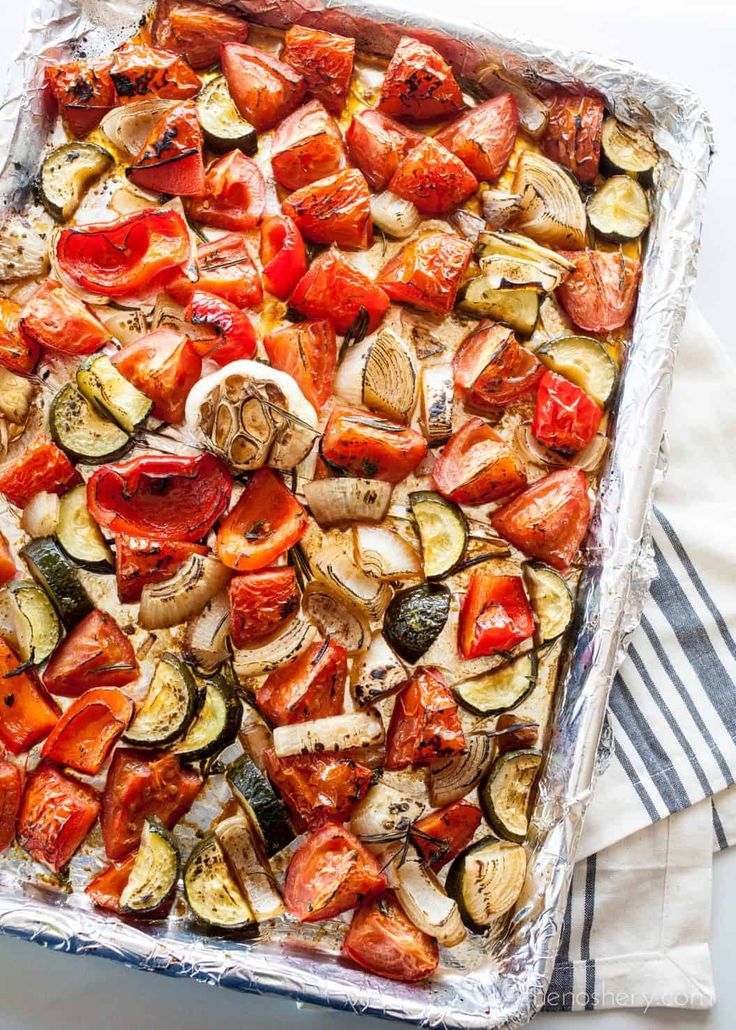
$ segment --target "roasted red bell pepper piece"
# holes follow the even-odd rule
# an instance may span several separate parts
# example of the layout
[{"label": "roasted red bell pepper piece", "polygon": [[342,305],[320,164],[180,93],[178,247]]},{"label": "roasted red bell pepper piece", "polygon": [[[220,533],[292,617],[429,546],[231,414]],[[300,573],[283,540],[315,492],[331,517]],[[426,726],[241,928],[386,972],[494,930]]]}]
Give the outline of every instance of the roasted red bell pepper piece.
[{"label": "roasted red bell pepper piece", "polygon": [[217,555],[224,564],[238,571],[247,572],[266,568],[296,543],[306,532],[308,521],[305,510],[280,477],[269,468],[261,468],[253,474],[235,506],[222,521],[218,530],[215,548]]},{"label": "roasted red bell pepper piece", "polygon": [[23,771],[19,766],[6,758],[0,749],[0,855],[13,841],[16,834],[17,821],[21,803],[24,776]]},{"label": "roasted red bell pepper piece", "polygon": [[548,369],[540,380],[532,426],[532,433],[542,444],[570,457],[588,445],[597,433],[603,413],[601,408],[580,387]]},{"label": "roasted red bell pepper piece", "polygon": [[430,231],[406,243],[400,250],[381,270],[376,281],[393,301],[411,304],[422,309],[442,314],[447,313],[454,307],[457,291],[472,255],[472,243],[453,234],[440,231]]},{"label": "roasted red bell pepper piece", "polygon": [[10,502],[22,509],[34,495],[40,491],[61,494],[80,481],[79,475],[64,453],[46,436],[42,434],[35,438],[11,463],[6,465],[0,475],[0,491]]},{"label": "roasted red bell pepper piece", "polygon": [[228,506],[232,489],[232,477],[222,461],[212,454],[201,454],[194,457],[172,456],[141,456],[123,464],[104,466],[93,473],[87,484],[87,508],[98,523],[116,533],[178,541],[193,542],[204,537]]},{"label": "roasted red bell pepper piece", "polygon": [[283,213],[292,218],[304,238],[316,243],[331,244],[351,249],[365,249],[371,245],[373,237],[370,203],[371,195],[366,181],[361,172],[355,169],[346,169],[336,174],[319,180],[292,193],[282,204]]},{"label": "roasted red bell pepper piece", "polygon": [[624,255],[622,251],[607,252],[587,250],[586,251],[562,252],[562,256],[575,263],[575,269],[557,289],[557,296],[566,312],[578,328],[588,332],[608,332],[624,326],[629,320],[636,304],[641,268],[640,260]]},{"label": "roasted red bell pepper piece", "polygon": [[482,813],[479,807],[466,800],[459,800],[443,808],[430,813],[414,823],[410,834],[417,849],[434,871],[438,871],[469,845],[481,821]]},{"label": "roasted red bell pepper piece", "polygon": [[475,177],[463,162],[432,137],[427,137],[407,154],[398,166],[389,183],[389,190],[414,204],[422,215],[436,216],[449,213],[477,190],[478,183]]},{"label": "roasted red bell pepper piece", "polygon": [[451,690],[438,670],[429,668],[418,668],[397,696],[388,730],[385,768],[395,771],[411,765],[425,765],[440,758],[464,751],[466,744],[458,712],[458,707]]},{"label": "roasted red bell pepper piece", "polygon": [[328,319],[333,325],[337,333],[344,334],[360,319],[366,322],[365,329],[367,333],[373,332],[380,324],[390,305],[387,294],[351,264],[340,251],[333,247],[315,259],[307,272],[298,283],[290,299],[290,305],[309,319]]},{"label": "roasted red bell pepper piece", "polygon": [[226,230],[245,231],[257,225],[263,216],[266,199],[266,183],[260,167],[240,150],[233,150],[211,164],[206,170],[204,187],[200,195],[189,200],[189,213],[192,219],[206,225]]},{"label": "roasted red bell pepper piece", "polygon": [[119,103],[124,104],[155,96],[170,100],[179,100],[191,98],[201,89],[202,83],[184,58],[167,50],[153,48],[143,43],[126,42],[113,52],[110,72]]},{"label": "roasted red bell pepper piece", "polygon": [[122,375],[154,402],[153,414],[156,418],[174,424],[183,422],[186,397],[201,375],[202,361],[189,338],[170,329],[159,329],[129,344],[113,356],[112,361]]},{"label": "roasted red bell pepper piece", "polygon": [[604,113],[604,103],[599,97],[565,95],[555,96],[548,104],[548,122],[541,144],[542,151],[549,158],[570,169],[581,183],[590,184],[594,182],[598,174]]},{"label": "roasted red bell pepper piece", "polygon": [[286,372],[294,379],[308,401],[319,411],[333,394],[333,387],[336,370],[337,352],[335,331],[331,323],[325,320],[303,322],[286,325],[265,336],[263,341],[266,352],[273,367]]},{"label": "roasted red bell pepper piece", "polygon": [[205,189],[205,174],[203,158],[203,136],[195,104],[190,101],[184,101],[167,109],[153,127],[145,143],[126,171],[127,177],[136,185],[149,191],[182,196],[200,195]]},{"label": "roasted red bell pepper piece", "polygon": [[238,648],[246,648],[258,643],[277,633],[293,616],[299,609],[300,599],[294,568],[289,566],[269,568],[234,576],[230,581],[228,590],[232,629],[231,633],[234,646]]},{"label": "roasted red bell pepper piece", "polygon": [[363,173],[372,189],[379,192],[385,190],[396,169],[409,152],[424,139],[423,135],[410,129],[377,110],[369,108],[356,113],[353,117],[345,137],[351,160]]},{"label": "roasted red bell pepper piece", "polygon": [[39,346],[47,350],[74,355],[84,355],[94,353],[111,340],[111,334],[88,307],[61,284],[50,278],[45,280],[20,312],[19,325],[22,336],[32,346]]},{"label": "roasted red bell pepper piece", "polygon": [[294,221],[284,215],[269,216],[261,223],[261,236],[260,255],[263,266],[263,285],[267,291],[282,300],[287,300],[297,284],[307,271],[308,266],[303,239]]},{"label": "roasted red bell pepper piece", "polygon": [[458,503],[467,505],[484,504],[508,495],[525,486],[527,481],[524,466],[511,446],[486,422],[478,417],[473,417],[451,436],[433,467],[432,478],[436,489],[445,497]]},{"label": "roasted red bell pepper piece", "polygon": [[284,119],[274,134],[271,147],[271,164],[275,180],[287,190],[293,191],[338,172],[347,167],[347,158],[341,132],[335,120],[319,100],[311,100]]},{"label": "roasted red bell pepper piece", "polygon": [[264,754],[267,774],[287,806],[297,829],[301,831],[315,829],[327,822],[344,822],[348,820],[353,808],[369,789],[373,775],[372,770],[350,758],[336,753],[319,753],[278,758],[270,747]]},{"label": "roasted red bell pepper piece", "polygon": [[380,91],[379,110],[392,117],[422,121],[434,120],[459,112],[465,108],[462,92],[449,65],[435,49],[410,37],[406,36],[401,38],[386,70]]},{"label": "roasted red bell pepper piece", "polygon": [[46,77],[52,95],[71,134],[78,138],[88,135],[99,125],[102,119],[116,104],[117,98],[110,72],[111,64],[110,59],[94,59],[53,65],[47,68]]},{"label": "roasted red bell pepper piece", "polygon": [[534,632],[534,617],[521,576],[502,576],[476,572],[471,578],[461,611],[458,630],[458,645],[463,658],[469,659],[509,652],[518,644],[530,638]]},{"label": "roasted red bell pepper piece", "polygon": [[151,30],[152,39],[154,46],[171,52],[184,54],[190,65],[197,70],[206,69],[219,61],[220,46],[227,42],[244,43],[248,36],[249,26],[246,20],[234,13],[194,0],[159,0]]},{"label": "roasted red bell pepper piece", "polygon": [[0,297],[0,364],[11,371],[21,375],[26,375],[32,372],[35,368],[40,355],[40,349],[38,344],[24,337],[20,331],[20,324],[21,306],[10,298]]},{"label": "roasted red bell pepper piece", "polygon": [[142,537],[133,537],[120,534],[115,537],[116,576],[118,596],[122,603],[132,603],[140,601],[143,587],[149,584],[162,582],[172,577],[181,565],[194,553],[205,555],[208,551],[207,546],[186,542],[176,542],[168,540],[158,540]]},{"label": "roasted red bell pepper piece", "polygon": [[222,367],[235,360],[252,358],[255,353],[258,340],[254,326],[247,314],[221,297],[201,292],[196,290],[185,312],[185,318],[193,324],[212,327],[217,335],[212,339],[205,338],[193,340],[193,348],[198,355],[209,357]]},{"label": "roasted red bell pepper piece", "polygon": [[492,182],[496,181],[506,167],[513,151],[519,125],[519,116],[516,101],[511,94],[506,93],[489,99],[461,115],[434,138],[464,163],[478,180]]},{"label": "roasted red bell pepper piece", "polygon": [[286,31],[281,59],[302,76],[308,94],[320,100],[335,117],[341,114],[345,104],[352,74],[355,48],[355,39],[300,25],[293,25]]},{"label": "roasted red bell pepper piece", "polygon": [[96,820],[100,809],[99,796],[92,787],[66,775],[52,766],[44,763],[31,772],[27,778],[19,815],[17,837],[20,844],[35,860],[44,864],[54,872],[58,872],[66,866],[79,848]]},{"label": "roasted red bell pepper piece", "polygon": [[134,705],[130,698],[119,689],[109,686],[89,690],[66,709],[61,718],[43,745],[41,757],[88,775],[97,775],[114,745],[126,729],[133,715]]},{"label": "roasted red bell pepper piece", "polygon": [[420,464],[427,452],[427,443],[417,431],[359,408],[342,405],[334,407],[324,431],[321,448],[321,456],[328,464],[338,467],[351,476],[382,480],[392,483],[399,483]]},{"label": "roasted red bell pepper piece", "polygon": [[221,47],[221,62],[231,96],[241,115],[260,132],[273,128],[284,118],[299,106],[304,97],[305,87],[303,78],[291,66],[263,51],[247,45],[228,43]]},{"label": "roasted red bell pepper piece", "polygon": [[21,663],[0,636],[0,742],[15,755],[28,750],[47,736],[54,726],[60,714],[59,708],[45,691],[33,670],[19,671]]},{"label": "roasted red bell pepper piece", "polygon": [[63,640],[54,652],[43,675],[44,684],[52,694],[69,697],[78,697],[92,688],[107,686],[123,686],[134,681],[138,677],[139,667],[132,645],[110,613],[95,609],[78,624]]},{"label": "roasted red bell pepper piece", "polygon": [[270,673],[256,693],[256,704],[273,725],[279,726],[308,721],[341,714],[344,708],[344,692],[348,669],[346,649],[329,639],[311,644],[295,661]]}]

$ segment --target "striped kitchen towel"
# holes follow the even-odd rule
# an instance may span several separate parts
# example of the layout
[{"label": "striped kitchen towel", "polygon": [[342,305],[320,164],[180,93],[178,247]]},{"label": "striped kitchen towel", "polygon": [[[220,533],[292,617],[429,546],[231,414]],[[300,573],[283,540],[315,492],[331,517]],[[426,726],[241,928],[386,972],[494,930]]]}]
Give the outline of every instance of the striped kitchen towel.
[{"label": "striped kitchen towel", "polygon": [[658,488],[652,520],[652,539],[657,575],[611,692],[609,717],[614,740],[613,753],[599,776],[586,817],[555,969],[545,1005],[548,1010],[667,1006],[698,1008],[711,1006],[715,998],[708,945],[711,893],[712,852],[736,842],[736,703],[736,535],[736,463],[732,446],[736,435],[736,368],[702,317],[693,310],[686,321],[676,367],[666,429],[670,458],[665,482]]}]

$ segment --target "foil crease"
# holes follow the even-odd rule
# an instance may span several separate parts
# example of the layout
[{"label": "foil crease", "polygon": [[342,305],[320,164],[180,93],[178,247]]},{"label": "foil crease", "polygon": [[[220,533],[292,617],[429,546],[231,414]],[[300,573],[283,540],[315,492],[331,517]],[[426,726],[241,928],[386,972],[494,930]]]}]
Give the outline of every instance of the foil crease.
[{"label": "foil crease", "polygon": [[[519,906],[503,932],[444,955],[440,974],[424,986],[409,986],[378,979],[346,965],[322,949],[319,930],[300,934],[268,932],[256,943],[201,936],[181,917],[144,929],[94,911],[75,895],[67,896],[0,873],[0,931],[59,950],[112,958],[133,966],[258,993],[273,993],[301,1001],[439,1028],[488,1028],[525,1025],[539,1007],[551,973],[584,812],[592,791],[612,678],[625,653],[626,636],[636,624],[654,570],[648,528],[664,418],[676,349],[695,272],[706,180],[714,143],[708,117],[694,93],[621,62],[583,53],[569,53],[521,40],[501,37],[476,24],[440,22],[392,7],[351,0],[209,0],[217,5],[238,7],[253,21],[279,28],[297,21],[355,37],[361,48],[388,55],[405,31],[433,45],[452,63],[456,72],[472,82],[488,64],[498,65],[541,96],[560,87],[596,90],[619,119],[652,131],[663,157],[654,193],[654,216],[648,239],[641,292],[614,418],[613,442],[588,543],[589,561],[579,591],[577,631],[561,673],[552,739],[541,778],[530,843],[528,876]],[[0,119],[0,213],[23,209],[37,170],[47,131],[41,89],[44,63],[63,55],[104,53],[127,36],[150,5],[143,0],[34,0],[27,39],[8,75]]]}]

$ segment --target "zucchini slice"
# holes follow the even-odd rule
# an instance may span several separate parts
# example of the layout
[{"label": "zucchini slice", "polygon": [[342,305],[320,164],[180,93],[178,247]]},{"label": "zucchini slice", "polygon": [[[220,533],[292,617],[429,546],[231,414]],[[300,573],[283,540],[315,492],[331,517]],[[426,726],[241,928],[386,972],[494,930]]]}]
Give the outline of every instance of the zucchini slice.
[{"label": "zucchini slice", "polygon": [[463,753],[433,764],[430,771],[428,787],[430,800],[433,807],[442,807],[466,796],[480,781],[490,766],[493,753],[493,739],[486,735],[469,735],[467,742],[467,749]]},{"label": "zucchini slice", "polygon": [[274,729],[273,736],[275,754],[279,757],[320,752],[347,751],[359,748],[369,748],[381,745],[385,737],[383,723],[379,713],[375,708],[364,711],[326,717],[307,722],[279,726]]},{"label": "zucchini slice", "polygon": [[445,885],[447,891],[456,901],[462,918],[468,928],[479,933],[487,929],[493,921],[506,914],[516,903],[523,887],[526,873],[526,857],[524,849],[518,844],[487,837],[473,844],[455,859],[450,868]]},{"label": "zucchini slice", "polygon": [[478,715],[492,715],[508,711],[519,705],[531,692],[536,684],[537,670],[537,661],[535,653],[532,649],[520,657],[484,674],[454,685],[453,690],[459,702],[469,711]]},{"label": "zucchini slice", "polygon": [[601,142],[601,166],[608,173],[623,173],[640,179],[646,182],[651,181],[652,174],[659,160],[659,153],[651,137],[642,129],[624,125],[613,117],[608,117],[603,124]]},{"label": "zucchini slice", "polygon": [[468,536],[467,522],[460,508],[434,491],[417,491],[409,494],[410,506],[416,522],[421,544],[424,572],[427,579],[440,578],[448,574],[461,560],[465,552]]},{"label": "zucchini slice", "polygon": [[52,217],[60,221],[67,221],[76,211],[84,194],[94,181],[114,166],[114,157],[101,146],[91,143],[80,143],[75,141],[67,143],[52,150],[46,157],[43,163],[40,176],[40,195],[42,202]]},{"label": "zucchini slice", "polygon": [[55,443],[73,459],[90,464],[95,464],[118,458],[131,444],[131,438],[122,428],[99,413],[84,395],[70,382],[58,392],[52,402],[49,414],[50,431]]},{"label": "zucchini slice", "polygon": [[524,565],[523,574],[525,583],[537,624],[535,640],[538,645],[557,639],[566,631],[572,620],[574,609],[574,598],[571,588],[564,578],[554,569],[539,563],[532,562]]},{"label": "zucchini slice", "polygon": [[8,622],[9,635],[23,665],[38,665],[51,655],[61,639],[62,629],[56,610],[44,590],[34,582],[17,581],[8,585],[0,594],[3,611],[3,623]]},{"label": "zucchini slice", "polygon": [[103,573],[110,571],[114,563],[111,552],[97,524],[88,511],[86,499],[86,485],[80,484],[62,496],[60,500],[59,517],[56,529],[56,538],[67,556],[78,565],[89,570]]},{"label": "zucchini slice", "polygon": [[383,629],[384,636],[399,658],[412,664],[420,660],[442,631],[448,619],[451,605],[451,595],[449,589],[442,583],[427,583],[398,592],[389,605],[384,618]]},{"label": "zucchini slice", "polygon": [[244,809],[269,858],[287,846],[296,836],[288,818],[287,810],[266,777],[258,768],[249,756],[243,755],[227,767],[226,779],[234,796]]},{"label": "zucchini slice", "polygon": [[66,629],[70,630],[93,610],[93,605],[79,579],[75,569],[56,541],[51,536],[32,540],[23,547],[20,553],[27,563],[34,580],[42,587],[53,603]]},{"label": "zucchini slice", "polygon": [[223,74],[209,81],[200,93],[196,103],[199,120],[209,148],[216,153],[225,153],[238,148],[250,157],[257,152],[258,145],[257,130],[240,115],[229,92],[227,81]]},{"label": "zucchini slice", "polygon": [[153,408],[153,402],[121,375],[106,354],[94,354],[84,361],[77,372],[76,378],[79,389],[89,402],[105,415],[109,417],[128,433],[132,433],[145,419]]},{"label": "zucchini slice", "polygon": [[542,760],[542,754],[532,748],[502,753],[494,762],[479,788],[479,799],[486,818],[494,832],[503,839],[519,843],[524,841],[528,831],[529,811],[532,792]]},{"label": "zucchini slice", "polygon": [[145,697],[125,735],[125,741],[139,747],[163,747],[178,739],[187,731],[194,717],[197,700],[197,686],[193,676],[186,664],[173,654],[166,653],[161,658],[156,667]]},{"label": "zucchini slice", "polygon": [[463,290],[459,305],[461,309],[478,318],[489,318],[507,325],[525,337],[531,336],[538,321],[540,295],[535,289],[496,288],[490,280],[482,275],[469,281]]},{"label": "zucchini slice", "polygon": [[175,837],[154,817],[146,817],[137,854],[126,885],[120,896],[120,906],[123,911],[138,915],[149,913],[163,905],[174,892],[180,874],[180,852]]},{"label": "zucchini slice", "polygon": [[205,926],[217,930],[228,931],[257,929],[254,913],[230,871],[220,845],[214,835],[209,835],[193,849],[185,866],[183,880],[186,899],[191,913],[196,920]]},{"label": "zucchini slice", "polygon": [[231,575],[230,570],[212,556],[193,553],[171,578],[160,583],[148,584],[142,590],[139,612],[140,625],[147,629],[169,628],[188,621],[201,612],[208,601],[223,590]]},{"label": "zucchini slice", "polygon": [[187,730],[183,739],[173,749],[183,762],[191,762],[210,757],[219,753],[236,740],[243,714],[242,703],[233,686],[222,675],[215,675],[204,680],[205,693],[203,703]]},{"label": "zucchini slice", "polygon": [[16,426],[24,426],[28,418],[35,391],[33,383],[21,376],[17,375],[9,369],[0,366],[0,415]]},{"label": "zucchini slice", "polygon": [[582,336],[566,336],[546,342],[537,349],[536,354],[547,367],[570,380],[586,392],[600,407],[605,407],[610,401],[613,395],[618,372],[616,364],[602,344],[594,338]]},{"label": "zucchini slice", "polygon": [[610,178],[590,197],[587,203],[587,213],[590,224],[596,233],[603,238],[616,242],[623,242],[638,239],[652,221],[646,192],[636,180],[627,175],[618,175]]},{"label": "zucchini slice", "polygon": [[246,816],[235,816],[224,820],[215,826],[215,836],[221,848],[231,872],[243,894],[247,898],[255,918],[259,922],[276,918],[284,914],[285,910],[282,898],[277,888],[266,859],[260,857],[259,839]]}]

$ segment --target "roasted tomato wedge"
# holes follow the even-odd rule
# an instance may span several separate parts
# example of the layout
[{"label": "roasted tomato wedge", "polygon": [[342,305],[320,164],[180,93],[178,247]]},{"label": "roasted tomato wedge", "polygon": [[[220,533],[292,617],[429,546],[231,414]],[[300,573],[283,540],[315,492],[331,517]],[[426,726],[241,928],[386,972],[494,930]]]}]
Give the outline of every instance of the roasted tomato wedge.
[{"label": "roasted tomato wedge", "polygon": [[283,301],[288,299],[294,288],[307,271],[308,265],[304,243],[298,228],[292,219],[282,215],[266,217],[261,225],[261,238],[260,255],[263,266],[263,284],[266,290]]},{"label": "roasted tomato wedge", "polygon": [[[120,906],[120,898],[128,882],[136,858],[136,854],[131,854],[124,860],[112,863],[93,877],[85,888],[85,892],[97,906],[118,915],[124,914]],[[143,913],[137,913],[136,918],[156,919],[165,917],[170,910],[174,899],[171,897],[155,910]]]},{"label": "roasted tomato wedge", "polygon": [[177,570],[193,553],[206,554],[208,550],[207,546],[184,542],[178,542],[120,535],[115,536],[116,578],[118,595],[121,602],[130,603],[140,601],[143,587],[149,584],[161,582],[172,577]]},{"label": "roasted tomato wedge", "polygon": [[186,397],[193,386],[200,378],[202,362],[188,337],[169,329],[159,329],[128,345],[112,357],[112,361],[120,373],[154,402],[153,414],[157,418],[170,423],[177,424],[183,422]]},{"label": "roasted tomato wedge", "polygon": [[603,411],[580,387],[548,369],[540,380],[531,432],[542,443],[566,456],[570,456],[587,446],[597,434]]},{"label": "roasted tomato wedge", "polygon": [[438,669],[418,668],[398,695],[392,714],[387,736],[386,769],[397,770],[413,765],[425,765],[440,758],[464,751],[466,745],[455,698]]},{"label": "roasted tomato wedge", "polygon": [[266,198],[266,186],[264,177],[258,165],[239,150],[234,150],[212,163],[206,171],[204,189],[201,195],[189,201],[189,213],[194,220],[210,226],[227,230],[241,231],[250,229],[257,225],[263,215]]},{"label": "roasted tomato wedge", "polygon": [[465,800],[459,800],[420,819],[414,824],[411,834],[414,843],[422,856],[434,871],[438,871],[469,845],[481,821],[482,813],[480,807]]},{"label": "roasted tomato wedge", "polygon": [[186,319],[196,325],[211,326],[217,335],[212,339],[205,338],[193,341],[194,350],[198,355],[209,357],[221,367],[235,360],[251,358],[255,353],[257,345],[257,337],[254,326],[247,315],[233,304],[218,296],[196,291],[193,296],[185,312]]},{"label": "roasted tomato wedge", "polygon": [[53,694],[69,697],[78,697],[92,688],[104,686],[123,686],[134,681],[139,673],[139,666],[131,642],[110,614],[96,609],[83,619],[64,639],[54,652],[47,666],[43,677],[46,688]]},{"label": "roasted tomato wedge", "polygon": [[133,702],[121,691],[113,687],[105,687],[90,690],[76,700],[64,713],[43,745],[41,757],[88,775],[95,775],[100,771],[112,748],[128,726],[134,710]]},{"label": "roasted tomato wedge", "polygon": [[[197,256],[199,276],[196,286],[197,292],[215,295],[240,308],[257,307],[263,300],[263,291],[260,274],[243,235],[232,233],[212,242],[200,245]],[[187,304],[191,299],[191,293],[186,299]]]},{"label": "roasted tomato wedge", "polygon": [[540,559],[565,572],[575,557],[587,533],[591,512],[585,475],[579,469],[571,468],[552,473],[533,483],[491,516],[491,523],[497,532],[528,556]]},{"label": "roasted tomato wedge", "polygon": [[501,713],[496,722],[496,729],[508,731],[496,737],[496,749],[498,755],[521,749],[537,748],[539,739],[539,731],[537,725],[527,725],[523,728],[510,731],[511,727],[519,724],[519,716],[513,711]]},{"label": "roasted tomato wedge", "polygon": [[558,287],[557,295],[568,315],[578,328],[591,332],[607,332],[621,327],[628,322],[636,304],[641,265],[639,260],[625,255],[621,251],[609,252],[587,251],[563,252],[563,256],[575,264],[575,269],[563,284]]},{"label": "roasted tomato wedge", "polygon": [[113,223],[71,227],[61,231],[55,245],[57,266],[72,283],[93,293],[113,298],[131,295],[154,284],[158,276],[184,267],[189,260],[191,247],[189,230],[180,213],[170,209],[159,209],[137,213]]},{"label": "roasted tomato wedge", "polygon": [[393,301],[408,303],[425,310],[442,314],[450,312],[454,305],[458,288],[472,255],[472,244],[454,234],[437,231],[431,231],[407,243],[380,271],[377,282]]},{"label": "roasted tomato wedge", "polygon": [[284,566],[240,574],[232,578],[229,585],[229,603],[231,616],[233,645],[238,648],[244,648],[260,642],[278,632],[298,610],[300,602],[294,567]]},{"label": "roasted tomato wedge", "polygon": [[397,195],[413,203],[421,214],[435,216],[450,212],[475,191],[478,185],[476,178],[463,162],[432,137],[427,137],[409,152],[398,166],[389,183],[389,189]]},{"label": "roasted tomato wedge", "polygon": [[60,713],[56,704],[47,694],[32,669],[20,673],[20,662],[0,636],[0,742],[15,755],[28,750],[48,735],[55,725]]},{"label": "roasted tomato wedge", "polygon": [[348,670],[346,649],[328,639],[324,641],[318,641],[309,646],[295,661],[270,673],[256,694],[256,702],[259,708],[274,725],[285,725],[338,715],[344,710],[344,690]]},{"label": "roasted tomato wedge", "polygon": [[590,184],[595,181],[599,167],[604,107],[603,101],[597,97],[583,96],[557,95],[548,105],[549,120],[541,145],[543,153],[549,158],[570,169],[580,182]]},{"label": "roasted tomato wedge", "polygon": [[123,104],[154,96],[172,100],[188,99],[195,95],[203,84],[184,58],[166,50],[153,48],[145,44],[127,42],[114,51],[110,73],[116,91],[118,102]]},{"label": "roasted tomato wedge", "polygon": [[20,313],[19,326],[23,337],[32,345],[40,346],[47,350],[74,355],[92,354],[110,340],[110,333],[84,303],[58,282],[49,278],[37,289]]},{"label": "roasted tomato wedge", "polygon": [[334,466],[355,477],[377,479],[392,483],[400,483],[423,460],[427,451],[427,444],[423,437],[416,431],[362,409],[343,405],[334,407],[324,431],[321,450],[322,458],[330,465]]},{"label": "roasted tomato wedge", "polygon": [[355,45],[354,39],[321,30],[295,25],[286,30],[281,58],[302,76],[308,94],[320,100],[333,115],[340,115],[344,107],[352,75]]},{"label": "roasted tomato wedge", "polygon": [[274,177],[279,184],[290,191],[296,190],[340,171],[347,166],[347,158],[341,133],[334,119],[320,100],[311,100],[290,115],[280,124],[273,137],[271,151],[271,161]]},{"label": "roasted tomato wedge", "polygon": [[476,572],[472,577],[461,609],[458,632],[459,651],[466,660],[510,651],[518,644],[532,636],[534,632],[534,616],[520,576],[500,576]]},{"label": "roasted tomato wedge", "polygon": [[0,754],[0,854],[11,844],[15,837],[18,816],[20,808],[23,786],[23,772],[19,767]]},{"label": "roasted tomato wedge", "polygon": [[176,755],[169,752],[149,752],[119,747],[115,752],[108,774],[102,802],[101,823],[105,852],[112,861],[122,859],[139,844],[145,818],[152,815],[170,829],[187,813],[203,785],[202,777],[194,769],[182,767]]},{"label": "roasted tomato wedge", "polygon": [[284,894],[285,905],[291,915],[303,922],[310,922],[331,918],[354,907],[366,897],[381,891],[386,888],[386,879],[375,856],[369,852],[353,834],[343,827],[333,824],[327,824],[307,838],[292,856],[287,873]]},{"label": "roasted tomato wedge", "polygon": [[277,474],[268,468],[261,468],[251,476],[238,502],[223,520],[217,534],[216,551],[222,563],[238,571],[255,571],[269,566],[282,554],[297,543],[307,529],[307,516],[303,507]]},{"label": "roasted tomato wedge", "polygon": [[40,355],[40,349],[38,345],[20,334],[20,323],[21,307],[10,298],[0,297],[0,364],[11,371],[24,375],[31,373],[35,368]]},{"label": "roasted tomato wedge", "polygon": [[79,475],[67,457],[49,438],[42,434],[31,443],[11,462],[5,465],[0,476],[0,491],[10,502],[18,507],[23,508],[34,495],[40,491],[62,494],[72,486],[79,482]]},{"label": "roasted tomato wedge", "polygon": [[344,955],[372,974],[398,981],[412,983],[424,980],[433,975],[439,965],[439,954],[437,941],[416,927],[409,919],[392,891],[388,891],[379,897],[362,902],[356,910],[342,946]]},{"label": "roasted tomato wedge", "polygon": [[291,66],[265,52],[247,45],[228,43],[221,47],[221,62],[231,96],[242,117],[248,121],[260,132],[273,128],[302,102],[305,91],[304,80]]},{"label": "roasted tomato wedge", "polygon": [[345,137],[351,160],[363,173],[371,188],[377,191],[384,190],[401,162],[424,138],[422,134],[411,130],[378,111],[369,108],[354,114]]},{"label": "roasted tomato wedge", "polygon": [[125,172],[129,179],[138,186],[149,191],[184,196],[200,195],[205,189],[205,174],[202,154],[203,138],[196,107],[191,101],[186,101],[169,108],[154,126],[146,142]]},{"label": "roasted tomato wedge", "polygon": [[212,454],[202,454],[195,457],[163,456],[141,456],[123,464],[103,466],[90,477],[87,486],[87,500],[89,511],[100,525],[114,532],[157,539],[192,542],[202,538],[227,508],[232,490],[232,479],[224,463]]},{"label": "roasted tomato wedge", "polygon": [[387,294],[350,263],[335,247],[326,252],[317,257],[295,288],[290,299],[290,305],[309,319],[327,319],[332,323],[337,333],[344,334],[355,325],[358,319],[365,323],[365,333],[373,332],[380,324],[390,305]]},{"label": "roasted tomato wedge", "polygon": [[194,69],[206,69],[219,61],[220,46],[225,43],[244,43],[248,36],[249,27],[247,22],[237,15],[194,0],[159,0],[155,17],[151,29],[152,40],[155,46],[176,53],[182,53]]},{"label": "roasted tomato wedge", "polygon": [[379,109],[389,116],[420,121],[427,121],[445,117],[463,110],[466,106],[459,86],[449,65],[435,49],[410,37],[401,37],[385,73],[380,94]]},{"label": "roasted tomato wedge", "polygon": [[263,341],[266,352],[273,367],[286,372],[293,378],[306,398],[318,412],[333,394],[337,355],[335,331],[331,323],[325,320],[303,322],[286,325],[265,336]]},{"label": "roasted tomato wedge", "polygon": [[8,542],[5,536],[0,531],[0,585],[3,585],[16,577],[18,573]]},{"label": "roasted tomato wedge", "polygon": [[71,62],[49,67],[46,72],[47,82],[61,114],[72,135],[79,138],[87,135],[97,127],[106,113],[116,105],[117,98],[110,72],[110,61],[102,59]]},{"label": "roasted tomato wedge", "polygon": [[513,450],[491,426],[478,417],[473,417],[452,435],[433,468],[432,477],[435,487],[443,496],[460,504],[484,504],[505,496],[523,487],[527,481],[524,467]]},{"label": "roasted tomato wedge", "polygon": [[479,181],[495,181],[505,169],[514,147],[519,125],[519,117],[517,105],[513,96],[507,93],[488,99],[471,110],[461,115],[434,138],[465,164]]},{"label": "roasted tomato wedge", "polygon": [[351,249],[364,249],[371,245],[373,236],[370,203],[371,194],[365,179],[359,170],[347,169],[312,183],[294,192],[283,202],[282,211],[293,219],[304,238],[316,243],[332,244]]},{"label": "roasted tomato wedge", "polygon": [[100,808],[99,797],[92,787],[66,775],[51,765],[41,764],[27,777],[18,822],[17,840],[33,859],[44,864],[54,872],[58,872],[67,865],[80,846],[97,818]]},{"label": "roasted tomato wedge", "polygon": [[327,822],[344,822],[349,818],[354,806],[366,793],[371,783],[373,774],[371,770],[350,758],[334,753],[309,754],[278,758],[272,748],[264,752],[267,774],[286,804],[299,831],[313,830]]},{"label": "roasted tomato wedge", "polygon": [[455,386],[467,402],[479,409],[492,411],[497,410],[529,394],[537,385],[545,369],[532,352],[521,346],[513,332],[506,327],[495,323],[482,322],[463,341],[453,360]]}]

